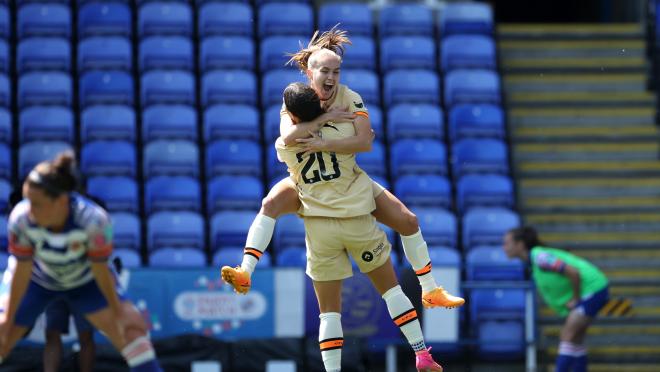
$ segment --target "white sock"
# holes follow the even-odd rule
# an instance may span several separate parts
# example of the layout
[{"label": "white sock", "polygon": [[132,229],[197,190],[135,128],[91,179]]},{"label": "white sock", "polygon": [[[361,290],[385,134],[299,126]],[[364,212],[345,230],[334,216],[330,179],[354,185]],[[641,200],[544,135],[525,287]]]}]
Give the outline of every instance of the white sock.
[{"label": "white sock", "polygon": [[246,241],[244,254],[241,268],[250,274],[252,274],[259,259],[267,247],[272,237],[276,220],[263,214],[257,214],[249,230]]},{"label": "white sock", "polygon": [[130,343],[121,350],[121,353],[124,358],[129,366],[130,367],[134,367],[144,363],[151,360],[155,360],[155,352],[151,343],[146,336],[142,336],[137,338]]},{"label": "white sock", "polygon": [[343,332],[341,324],[341,314],[334,312],[328,312],[319,314],[320,321],[319,334],[319,345],[324,365],[327,372],[339,372],[341,369],[341,353],[343,345]]},{"label": "white sock", "polygon": [[420,323],[418,319],[416,311],[409,299],[405,296],[399,284],[389,290],[382,296],[387,305],[388,311],[395,324],[399,327],[414,351],[420,351],[426,349]]},{"label": "white sock", "polygon": [[428,247],[423,237],[420,229],[415,234],[408,236],[401,235],[402,246],[406,257],[415,271],[421,286],[423,292],[428,292],[437,287],[436,283],[431,272],[431,263],[428,251]]}]

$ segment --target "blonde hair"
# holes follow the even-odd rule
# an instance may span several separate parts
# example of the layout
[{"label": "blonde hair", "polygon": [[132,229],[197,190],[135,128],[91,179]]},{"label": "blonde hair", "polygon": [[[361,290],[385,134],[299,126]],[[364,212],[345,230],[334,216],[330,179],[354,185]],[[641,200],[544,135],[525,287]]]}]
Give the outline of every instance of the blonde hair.
[{"label": "blonde hair", "polygon": [[309,69],[308,63],[311,56],[316,52],[323,50],[328,50],[334,53],[339,57],[343,56],[344,50],[344,44],[352,44],[347,35],[346,31],[338,29],[338,25],[335,25],[331,30],[323,32],[319,37],[319,31],[317,30],[312,37],[306,47],[301,46],[301,50],[295,53],[288,53],[287,55],[291,57],[287,64],[297,64],[298,68],[303,72]]}]

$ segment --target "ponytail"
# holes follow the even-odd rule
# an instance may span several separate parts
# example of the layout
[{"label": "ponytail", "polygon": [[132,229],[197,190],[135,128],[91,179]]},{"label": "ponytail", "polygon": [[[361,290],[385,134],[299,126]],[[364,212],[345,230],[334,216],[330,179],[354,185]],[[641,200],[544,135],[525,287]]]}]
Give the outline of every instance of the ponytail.
[{"label": "ponytail", "polygon": [[344,44],[352,44],[347,35],[346,31],[338,29],[336,24],[333,28],[328,31],[324,32],[319,36],[319,30],[316,31],[308,43],[307,47],[302,47],[297,53],[286,54],[291,57],[287,64],[297,64],[298,68],[303,72],[309,69],[308,63],[310,58],[315,52],[323,50],[328,50],[336,54],[337,56],[342,57],[345,50]]}]

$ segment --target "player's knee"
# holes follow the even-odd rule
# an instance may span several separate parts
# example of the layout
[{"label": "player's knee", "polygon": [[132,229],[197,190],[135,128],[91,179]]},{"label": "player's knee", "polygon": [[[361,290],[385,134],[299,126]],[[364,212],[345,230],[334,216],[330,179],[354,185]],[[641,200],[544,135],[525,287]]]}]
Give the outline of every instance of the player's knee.
[{"label": "player's knee", "polygon": [[400,233],[405,236],[414,235],[419,229],[419,224],[417,216],[411,211],[407,211],[404,215],[403,221]]},{"label": "player's knee", "polygon": [[281,204],[275,198],[270,196],[266,196],[262,201],[262,207],[260,213],[272,218],[277,218],[281,213]]}]

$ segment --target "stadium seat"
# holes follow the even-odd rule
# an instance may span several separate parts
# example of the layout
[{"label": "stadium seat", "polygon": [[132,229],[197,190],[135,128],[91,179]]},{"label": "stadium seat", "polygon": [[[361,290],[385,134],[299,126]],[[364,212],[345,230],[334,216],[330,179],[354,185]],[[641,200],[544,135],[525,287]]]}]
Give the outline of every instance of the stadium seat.
[{"label": "stadium seat", "polygon": [[199,8],[198,31],[200,38],[216,35],[231,36],[238,36],[253,37],[253,27],[254,17],[252,7],[250,4],[235,2],[220,3],[214,2],[209,2],[204,4]]},{"label": "stadium seat", "polygon": [[252,176],[220,176],[212,179],[207,186],[207,210],[210,215],[221,210],[236,209],[245,209],[253,210],[261,208],[261,201],[264,196],[264,188],[263,184],[259,178]]},{"label": "stadium seat", "polygon": [[379,184],[384,188],[390,190],[391,190],[389,181],[385,178],[381,176],[374,176],[370,175],[371,180]]},{"label": "stadium seat", "polygon": [[477,2],[457,2],[447,4],[441,15],[440,24],[441,33],[445,36],[455,34],[484,34],[489,35],[493,33],[494,19],[492,9],[488,4]]},{"label": "stadium seat", "polygon": [[459,212],[463,213],[472,207],[481,206],[493,206],[513,208],[514,204],[514,194],[512,181],[509,177],[495,174],[470,174],[462,177],[458,180],[457,187],[457,204]]},{"label": "stadium seat", "polygon": [[158,69],[172,69],[192,71],[195,66],[192,41],[188,38],[179,36],[152,36],[142,39],[139,45],[139,67],[141,72]]},{"label": "stadium seat", "polygon": [[289,176],[286,164],[278,160],[276,150],[274,144],[269,144],[266,148],[266,162],[267,180],[269,185],[269,189],[271,188],[278,182],[284,178]]},{"label": "stadium seat", "polygon": [[[256,53],[254,41],[251,38],[242,36],[215,36],[205,38],[201,43],[199,53],[199,59],[200,69],[202,73],[216,69],[239,69],[254,70],[256,66]],[[262,54],[264,49],[261,49]]]},{"label": "stadium seat", "polygon": [[383,122],[383,115],[381,110],[379,106],[374,105],[369,107],[368,110],[369,118],[372,130],[373,130],[375,135],[375,139],[382,142],[386,137],[385,128]]},{"label": "stadium seat", "polygon": [[9,212],[10,196],[12,191],[12,187],[10,183],[6,180],[0,180],[0,214],[5,215]]},{"label": "stadium seat", "polygon": [[177,211],[175,212],[158,212],[153,214],[148,218],[147,225],[147,246],[149,251],[152,252],[161,248],[193,248],[201,251],[205,248],[204,237],[204,223],[203,219],[198,213],[187,211]]},{"label": "stadium seat", "polygon": [[196,144],[192,142],[183,140],[160,140],[149,143],[144,149],[143,166],[143,175],[145,179],[157,176],[180,176],[199,177],[199,150]]},{"label": "stadium seat", "polygon": [[433,246],[428,249],[430,259],[434,268],[441,267],[450,267],[461,268],[461,255],[459,251],[455,249],[448,247],[437,246]]},{"label": "stadium seat", "polygon": [[78,71],[83,72],[91,70],[114,70],[131,71],[133,66],[132,61],[132,46],[129,40],[123,37],[92,37],[82,40],[78,45]]},{"label": "stadium seat", "polygon": [[197,179],[189,177],[178,177],[158,176],[150,179],[146,182],[144,198],[145,206],[145,213],[148,215],[160,211],[173,211],[177,210],[184,211],[201,212],[201,187]]},{"label": "stadium seat", "polygon": [[71,38],[71,16],[69,6],[61,4],[49,3],[36,3],[34,4],[27,4],[20,7],[17,12],[17,34],[19,40],[29,37],[38,36]]},{"label": "stadium seat", "polygon": [[356,161],[361,168],[371,176],[378,176],[385,177],[387,172],[387,168],[385,152],[385,148],[382,142],[374,140],[372,144],[372,151],[362,152],[356,154]]},{"label": "stadium seat", "polygon": [[520,360],[524,355],[525,350],[524,331],[523,322],[518,320],[510,321],[512,320],[494,321],[490,321],[477,322],[477,346],[476,351],[477,357],[481,360],[489,361],[508,360]]},{"label": "stadium seat", "polygon": [[441,43],[441,50],[440,61],[442,70],[447,71],[465,68],[488,69],[496,69],[496,49],[494,41],[490,37],[478,35],[453,35],[443,39]]},{"label": "stadium seat", "polygon": [[[243,257],[244,249],[238,246],[236,247],[226,247],[217,251],[213,256],[212,263],[214,267],[220,267],[224,265],[234,265],[241,262]],[[264,253],[259,260],[255,268],[261,269],[270,268],[271,266],[271,257],[268,251]]]},{"label": "stadium seat", "polygon": [[[55,142],[51,141],[47,142],[32,142],[21,145],[18,154],[18,178],[21,182],[33,168],[40,162],[53,159],[58,153],[65,151],[74,151],[70,144],[63,142]],[[8,155],[9,150],[7,148],[7,155],[0,155],[0,162],[8,161],[12,158]],[[4,173],[5,178],[10,178],[11,163],[8,163],[9,169]],[[4,170],[6,165],[1,165],[0,170]],[[0,146],[1,150],[6,146]]]},{"label": "stadium seat", "polygon": [[5,40],[0,39],[0,73],[6,74],[9,73],[12,65],[12,58],[9,45]]},{"label": "stadium seat", "polygon": [[206,177],[210,178],[223,175],[244,175],[262,177],[262,151],[261,146],[257,142],[246,140],[218,140],[208,145],[206,149]]},{"label": "stadium seat", "polygon": [[71,106],[73,94],[71,78],[69,74],[60,72],[32,72],[21,75],[18,81],[18,95],[17,99],[19,108],[36,105],[54,105]]},{"label": "stadium seat", "polygon": [[403,103],[391,107],[388,111],[388,138],[391,144],[400,139],[407,138],[434,139],[443,140],[444,136],[444,122],[442,109],[436,105],[426,104],[417,104]]},{"label": "stadium seat", "polygon": [[11,34],[12,26],[11,22],[10,13],[6,5],[0,5],[0,38],[5,39],[5,40],[9,38]]},{"label": "stadium seat", "polygon": [[90,195],[98,198],[105,203],[105,208],[110,212],[128,212],[138,214],[140,210],[138,186],[134,179],[126,177],[101,177],[92,177],[88,179],[87,184],[86,193]]},{"label": "stadium seat", "polygon": [[504,235],[507,231],[520,225],[520,218],[516,213],[504,208],[497,208],[475,207],[466,212],[463,218],[463,235],[463,247],[466,251],[471,247],[482,245],[501,245]]},{"label": "stadium seat", "polygon": [[197,141],[197,112],[194,108],[184,105],[153,105],[144,110],[142,114],[142,141],[146,143],[154,140],[165,139]]},{"label": "stadium seat", "polygon": [[0,239],[2,240],[0,243],[0,265],[4,265],[6,268],[7,261],[9,257],[5,252],[7,252],[8,245],[7,226],[8,219],[6,215],[2,215],[0,218]]},{"label": "stadium seat", "polygon": [[92,36],[120,36],[128,38],[132,37],[132,14],[130,4],[126,4],[119,2],[90,2],[81,6],[78,13],[78,35],[80,39]]},{"label": "stadium seat", "polygon": [[386,72],[395,69],[421,69],[436,70],[436,48],[434,39],[426,36],[391,36],[385,38],[381,41],[380,58],[380,67],[382,72]]},{"label": "stadium seat", "polygon": [[497,73],[489,70],[462,70],[453,70],[446,75],[444,83],[444,102],[446,107],[451,107],[456,104],[463,103],[488,103],[499,104],[501,100],[500,95],[500,79]]},{"label": "stadium seat", "polygon": [[175,70],[171,71],[151,71],[142,75],[141,80],[141,101],[144,106],[148,106],[154,104],[185,104],[193,106],[196,104],[195,79],[193,75],[188,71]]},{"label": "stadium seat", "polygon": [[[1,143],[0,146],[0,178],[10,180],[13,174],[12,170],[13,166],[12,152],[7,144]],[[19,173],[24,165],[20,162],[21,158],[25,156],[19,152]],[[21,176],[19,179],[20,180],[24,179]],[[28,171],[32,169],[31,168],[26,170]]]},{"label": "stadium seat", "polygon": [[435,72],[426,70],[397,70],[386,73],[384,81],[384,105],[391,106],[398,103],[412,102],[410,103],[419,103],[440,104],[440,99],[439,80],[438,76]]},{"label": "stadium seat", "polygon": [[372,12],[367,3],[349,2],[344,3],[322,3],[318,11],[318,28],[321,30],[328,30],[340,23],[340,29],[348,31],[348,32],[354,42],[355,35],[366,36],[371,37],[373,33],[373,25]]},{"label": "stadium seat", "polygon": [[13,132],[12,115],[10,111],[4,108],[0,107],[0,143],[11,143],[13,138]]},{"label": "stadium seat", "polygon": [[81,114],[81,123],[80,136],[82,144],[96,140],[119,140],[131,142],[136,142],[136,116],[134,110],[128,106],[116,105],[95,105],[84,109]]},{"label": "stadium seat", "polygon": [[18,44],[16,54],[16,67],[19,74],[31,71],[57,70],[58,71],[69,72],[71,68],[71,47],[68,39],[48,37],[33,37],[21,40]]},{"label": "stadium seat", "polygon": [[416,174],[402,176],[397,179],[394,185],[394,192],[400,200],[408,206],[422,206],[445,208],[450,209],[452,205],[452,195],[450,182],[447,178],[437,175],[420,175]]},{"label": "stadium seat", "polygon": [[474,247],[468,252],[466,259],[466,276],[468,280],[525,280],[525,268],[521,260],[515,259],[509,259],[506,255],[501,246],[480,246]]},{"label": "stadium seat", "polygon": [[135,145],[131,143],[123,141],[95,141],[83,145],[81,153],[81,170],[84,175],[88,177],[95,176],[123,176],[135,178],[137,174],[137,162]]},{"label": "stadium seat", "polygon": [[111,213],[111,219],[113,227],[113,245],[115,249],[129,249],[139,252],[142,245],[141,240],[141,221],[137,214],[120,212]]},{"label": "stadium seat", "polygon": [[120,260],[122,267],[130,269],[139,268],[141,265],[141,261],[140,254],[134,250],[124,249],[113,249],[111,261],[113,261],[116,257]]},{"label": "stadium seat", "polygon": [[422,4],[412,4],[396,4],[386,5],[381,9],[379,23],[379,33],[381,37],[396,35],[409,35],[434,36],[434,24],[432,10],[431,8]]},{"label": "stadium seat", "polygon": [[72,111],[66,107],[58,106],[32,106],[21,111],[19,115],[19,143],[24,143],[34,141],[60,141],[69,143],[73,143],[75,137],[74,130],[74,117]]},{"label": "stadium seat", "polygon": [[202,81],[202,91],[201,93],[202,105],[206,107],[218,103],[245,104],[256,105],[258,100],[257,87],[257,79],[253,72],[242,70],[217,70],[203,74]]},{"label": "stadium seat", "polygon": [[265,140],[267,144],[274,143],[276,139],[280,136],[280,114],[282,107],[282,103],[269,106],[264,115],[263,120],[264,122],[263,127]]},{"label": "stadium seat", "polygon": [[119,104],[133,106],[134,102],[134,84],[132,76],[129,73],[121,71],[91,71],[83,74],[80,80],[79,94],[80,106],[84,108],[90,105],[107,104]]},{"label": "stadium seat", "polygon": [[9,107],[11,103],[13,94],[10,86],[10,82],[6,74],[0,74],[0,107]]},{"label": "stadium seat", "polygon": [[342,68],[349,69],[366,69],[376,71],[377,65],[376,47],[374,41],[371,37],[361,36],[350,36],[351,44],[346,46],[346,52],[342,59]]},{"label": "stadium seat", "polygon": [[472,290],[468,301],[470,308],[473,321],[513,319],[522,319],[524,316],[525,302],[525,293],[523,289],[476,289]]},{"label": "stadium seat", "polygon": [[447,175],[447,156],[445,147],[443,143],[437,140],[427,139],[403,139],[397,141],[391,146],[390,157],[390,170],[391,176],[395,178],[407,174],[434,174],[442,176]]},{"label": "stadium seat", "polygon": [[277,252],[277,257],[276,261],[278,267],[298,268],[305,269],[307,264],[306,251],[305,249],[295,248],[286,248],[282,250]]},{"label": "stadium seat", "polygon": [[275,227],[273,237],[273,244],[277,252],[279,252],[287,248],[296,248],[304,250],[305,248],[305,228],[303,219],[296,215],[292,214],[287,214],[278,218]]},{"label": "stadium seat", "polygon": [[192,36],[193,26],[193,15],[190,5],[184,2],[166,2],[152,2],[140,6],[138,13],[138,31],[140,38],[153,35],[169,35]]},{"label": "stadium seat", "polygon": [[457,104],[449,111],[449,135],[452,142],[465,138],[476,137],[481,137],[503,139],[505,135],[504,113],[500,106],[489,104]]},{"label": "stadium seat", "polygon": [[348,86],[360,95],[368,109],[370,105],[380,105],[380,84],[378,75],[374,72],[370,70],[360,69],[362,70],[345,70],[342,70],[341,82]]},{"label": "stadium seat", "polygon": [[261,137],[261,126],[259,118],[259,113],[254,106],[239,104],[233,105],[219,104],[210,107],[205,110],[203,123],[204,129],[204,139],[206,143],[221,139],[245,139],[249,140],[260,141]]},{"label": "stadium seat", "polygon": [[213,252],[226,247],[244,247],[248,231],[258,211],[254,211],[222,211],[214,214],[211,220],[210,227],[211,230],[210,235],[211,245],[210,250]]},{"label": "stadium seat", "polygon": [[457,179],[464,175],[472,173],[496,173],[505,175],[509,173],[509,167],[507,151],[507,147],[505,143],[499,140],[489,139],[466,139],[456,142],[452,147],[452,163],[453,177]]},{"label": "stadium seat", "polygon": [[291,57],[286,53],[294,53],[300,49],[300,45],[305,42],[306,36],[302,35],[288,35],[286,36],[278,35],[264,37],[260,43],[260,50],[259,67],[262,73],[270,70],[287,68],[296,69],[298,68],[297,63],[287,64]]},{"label": "stadium seat", "polygon": [[173,248],[165,247],[149,254],[149,266],[153,268],[201,268],[206,266],[206,258],[204,252],[198,249],[192,248]]},{"label": "stadium seat", "polygon": [[302,3],[289,3],[283,2],[281,3],[270,3],[260,6],[258,12],[258,24],[259,38],[263,38],[270,35],[278,35],[295,34],[312,35],[314,24],[314,11],[310,5]]},{"label": "stadium seat", "polygon": [[261,79],[262,87],[262,99],[261,103],[262,107],[268,107],[276,104],[281,106],[283,101],[282,95],[285,88],[288,84],[295,82],[304,82],[308,79],[298,71],[291,69],[277,69],[266,72]]},{"label": "stadium seat", "polygon": [[416,215],[418,219],[421,231],[423,231],[425,240],[429,246],[444,246],[453,248],[457,248],[457,237],[458,233],[456,216],[447,210],[439,208],[416,207],[411,209]]}]

